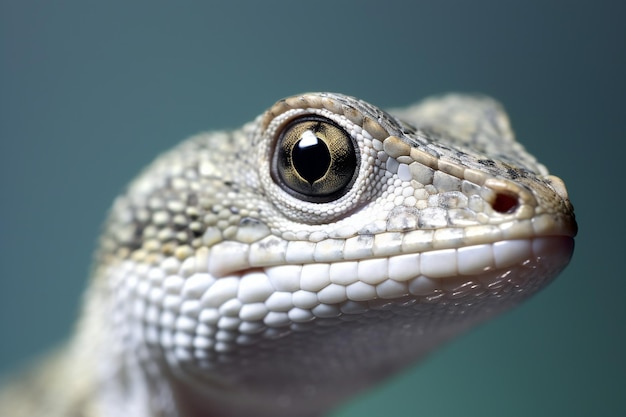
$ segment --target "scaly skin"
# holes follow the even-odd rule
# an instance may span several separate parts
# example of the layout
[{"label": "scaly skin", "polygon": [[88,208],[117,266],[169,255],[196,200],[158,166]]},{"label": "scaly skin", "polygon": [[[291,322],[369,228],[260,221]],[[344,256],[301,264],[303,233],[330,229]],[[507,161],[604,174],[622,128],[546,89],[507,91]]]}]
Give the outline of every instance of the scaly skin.
[{"label": "scaly skin", "polygon": [[76,334],[65,348],[0,392],[0,416],[180,416],[320,416],[346,398],[414,362],[446,340],[510,308],[542,288],[566,266],[572,253],[576,224],[563,182],[545,169],[515,141],[502,108],[490,98],[448,95],[392,112],[397,118],[363,101],[337,94],[317,93],[284,99],[238,131],[198,134],[154,161],[113,204]]}]

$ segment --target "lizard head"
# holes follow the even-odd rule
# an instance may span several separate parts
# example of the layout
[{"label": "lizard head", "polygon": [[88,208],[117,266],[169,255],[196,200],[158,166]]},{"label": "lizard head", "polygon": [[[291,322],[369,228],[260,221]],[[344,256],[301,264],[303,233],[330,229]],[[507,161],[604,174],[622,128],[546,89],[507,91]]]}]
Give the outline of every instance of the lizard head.
[{"label": "lizard head", "polygon": [[[545,286],[569,263],[577,227],[564,184],[514,141],[505,113],[489,98],[452,95],[430,100],[392,115],[365,102],[339,94],[315,93],[283,99],[241,130],[197,135],[155,161],[115,203],[102,244],[95,280],[107,289],[107,305],[112,314],[111,329],[122,346],[117,350],[135,356],[141,368],[172,380],[174,395],[202,410],[202,401],[279,415],[275,408],[299,412],[324,409],[415,361],[448,338],[513,306]],[[239,404],[243,395],[248,405]]]}]

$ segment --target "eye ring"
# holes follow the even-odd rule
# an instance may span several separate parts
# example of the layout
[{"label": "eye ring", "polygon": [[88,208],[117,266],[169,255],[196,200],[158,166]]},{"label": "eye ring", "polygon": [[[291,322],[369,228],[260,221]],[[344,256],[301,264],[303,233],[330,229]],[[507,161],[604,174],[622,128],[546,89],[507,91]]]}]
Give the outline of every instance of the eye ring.
[{"label": "eye ring", "polygon": [[285,191],[295,197],[307,202],[322,203],[333,201],[347,193],[356,178],[360,161],[360,156],[354,140],[345,130],[332,120],[318,115],[306,115],[294,119],[287,123],[279,131],[272,151],[271,170],[272,179]]}]

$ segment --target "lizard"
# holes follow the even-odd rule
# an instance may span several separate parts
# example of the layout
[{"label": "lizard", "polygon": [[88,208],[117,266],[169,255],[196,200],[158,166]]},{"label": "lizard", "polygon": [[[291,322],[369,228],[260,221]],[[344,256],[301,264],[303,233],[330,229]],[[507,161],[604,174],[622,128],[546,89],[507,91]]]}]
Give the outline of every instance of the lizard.
[{"label": "lizard", "polygon": [[430,98],[406,108],[384,111],[362,100],[336,93],[307,93],[283,99],[238,130],[198,133],[158,158],[115,200],[105,225],[76,331],[66,345],[29,371],[15,378],[0,391],[0,416],[84,417],[321,416],[353,395],[413,364],[446,341],[515,306],[544,287],[565,268],[572,256],[577,225],[564,182],[546,169],[516,141],[503,106],[487,96],[451,94]]}]

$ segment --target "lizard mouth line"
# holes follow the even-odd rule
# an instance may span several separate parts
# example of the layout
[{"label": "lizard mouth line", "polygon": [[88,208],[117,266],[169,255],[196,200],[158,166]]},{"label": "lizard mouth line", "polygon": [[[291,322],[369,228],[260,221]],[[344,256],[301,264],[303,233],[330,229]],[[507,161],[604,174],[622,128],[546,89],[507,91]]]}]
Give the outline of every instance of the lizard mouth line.
[{"label": "lizard mouth line", "polygon": [[[423,296],[439,289],[449,289],[471,281],[479,281],[487,285],[496,280],[504,273],[514,272],[516,268],[532,262],[540,262],[550,265],[566,265],[574,250],[574,239],[566,236],[545,236],[525,239],[508,240],[453,249],[432,250],[427,252],[366,259],[323,263],[310,263],[248,268],[237,271],[233,274],[217,279],[234,278],[240,282],[239,288],[245,299],[261,299],[264,292],[271,291],[277,310],[281,309],[280,304],[305,308],[318,304],[336,304],[348,301],[367,301],[375,299],[393,299],[409,295]],[[207,300],[214,295],[206,294]]]}]

